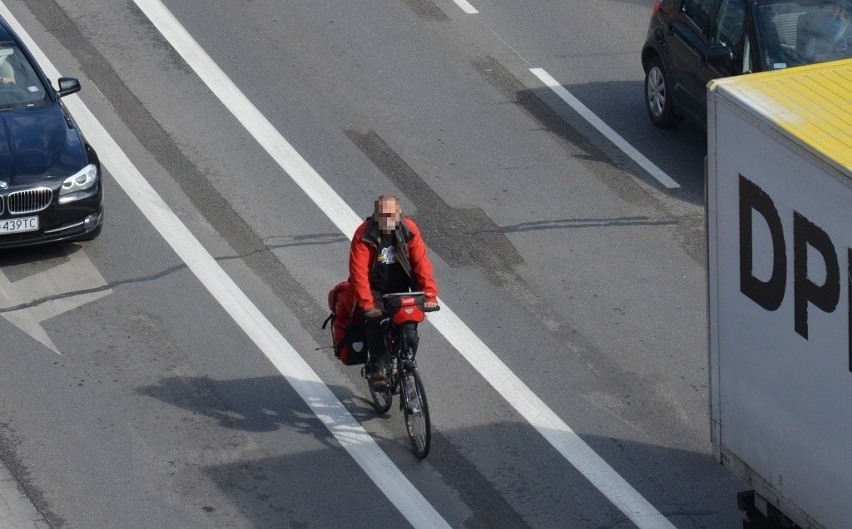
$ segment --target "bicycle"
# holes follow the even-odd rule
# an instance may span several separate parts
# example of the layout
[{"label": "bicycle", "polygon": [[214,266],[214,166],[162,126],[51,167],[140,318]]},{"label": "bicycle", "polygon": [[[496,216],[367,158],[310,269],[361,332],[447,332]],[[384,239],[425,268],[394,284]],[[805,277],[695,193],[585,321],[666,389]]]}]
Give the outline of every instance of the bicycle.
[{"label": "bicycle", "polygon": [[387,316],[382,321],[385,347],[389,357],[389,364],[386,368],[387,384],[380,388],[371,383],[366,370],[362,368],[362,376],[368,380],[368,386],[376,411],[381,414],[386,413],[392,405],[393,395],[400,395],[399,405],[403,413],[405,426],[415,455],[422,460],[429,454],[431,436],[431,426],[427,401],[423,384],[416,363],[416,350],[409,344],[404,331],[405,326],[422,322],[425,318],[425,312],[437,311],[439,307],[428,310],[424,309],[424,292],[387,293],[383,296]]}]

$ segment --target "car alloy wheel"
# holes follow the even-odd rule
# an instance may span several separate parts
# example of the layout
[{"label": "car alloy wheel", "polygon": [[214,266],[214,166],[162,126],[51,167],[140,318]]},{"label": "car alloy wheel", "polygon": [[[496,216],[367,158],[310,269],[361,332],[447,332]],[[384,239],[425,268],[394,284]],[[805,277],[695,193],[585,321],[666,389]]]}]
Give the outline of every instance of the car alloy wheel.
[{"label": "car alloy wheel", "polygon": [[670,87],[660,57],[653,57],[649,62],[645,80],[645,97],[648,114],[655,125],[661,128],[670,128],[680,123],[682,118],[675,113],[672,103]]},{"label": "car alloy wheel", "polygon": [[665,106],[667,95],[663,73],[659,67],[655,66],[650,69],[648,74],[647,93],[648,103],[654,117],[658,119],[662,116]]}]

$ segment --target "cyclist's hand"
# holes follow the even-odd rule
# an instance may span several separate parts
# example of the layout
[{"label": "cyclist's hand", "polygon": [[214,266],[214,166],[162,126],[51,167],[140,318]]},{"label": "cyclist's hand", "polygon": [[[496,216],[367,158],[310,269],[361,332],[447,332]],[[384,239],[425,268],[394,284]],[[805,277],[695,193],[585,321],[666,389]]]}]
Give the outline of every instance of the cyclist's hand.
[{"label": "cyclist's hand", "polygon": [[437,301],[426,301],[424,304],[424,308],[426,311],[435,310],[439,307]]},{"label": "cyclist's hand", "polygon": [[382,313],[380,309],[374,307],[368,310],[363,315],[367,318],[375,318],[381,316]]}]

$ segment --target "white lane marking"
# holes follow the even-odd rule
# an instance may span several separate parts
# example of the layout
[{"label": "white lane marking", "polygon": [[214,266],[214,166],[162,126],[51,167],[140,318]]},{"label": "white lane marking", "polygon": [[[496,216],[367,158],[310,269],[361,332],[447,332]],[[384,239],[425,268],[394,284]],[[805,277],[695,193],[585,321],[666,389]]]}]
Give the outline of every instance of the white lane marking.
[{"label": "white lane marking", "polygon": [[477,14],[478,10],[471,5],[470,3],[465,0],[453,0],[465,13],[470,14]]},{"label": "white lane marking", "polygon": [[[380,489],[414,527],[424,529],[451,527],[393,463],[304,360],[233,281],[160,197],[100,123],[79,98],[72,96],[63,100],[99,154],[101,160],[124,191],[210,293],[256,345],[269,359],[327,428]],[[56,79],[61,75],[4,5],[0,2],[0,12],[22,39],[51,79]]]},{"label": "white lane marking", "polygon": [[533,68],[529,70],[563,100],[602,134],[664,186],[671,189],[678,188],[681,186],[641,153],[598,117],[594,113],[542,68]]},{"label": "white lane marking", "polygon": [[[498,392],[570,462],[614,504],[641,529],[664,529],[675,527],[603,460],[563,421],[542,401],[444,304],[442,311],[435,314],[429,319],[442,334]],[[361,220],[343,200],[280,134],[198,44],[166,7],[158,0],[133,0],[208,87],[279,164],[285,172],[316,204],[319,208],[347,237],[351,237]]]}]

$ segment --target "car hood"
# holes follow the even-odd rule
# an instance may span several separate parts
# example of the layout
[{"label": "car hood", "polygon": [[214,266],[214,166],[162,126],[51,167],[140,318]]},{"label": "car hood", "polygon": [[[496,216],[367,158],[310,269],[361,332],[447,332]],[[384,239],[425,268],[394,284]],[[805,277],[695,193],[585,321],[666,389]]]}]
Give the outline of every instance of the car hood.
[{"label": "car hood", "polygon": [[11,186],[36,182],[43,182],[47,177],[59,179],[72,175],[87,165],[87,158],[82,139],[71,121],[67,119],[61,106],[57,104],[51,104],[43,107],[0,111],[0,179]]}]

